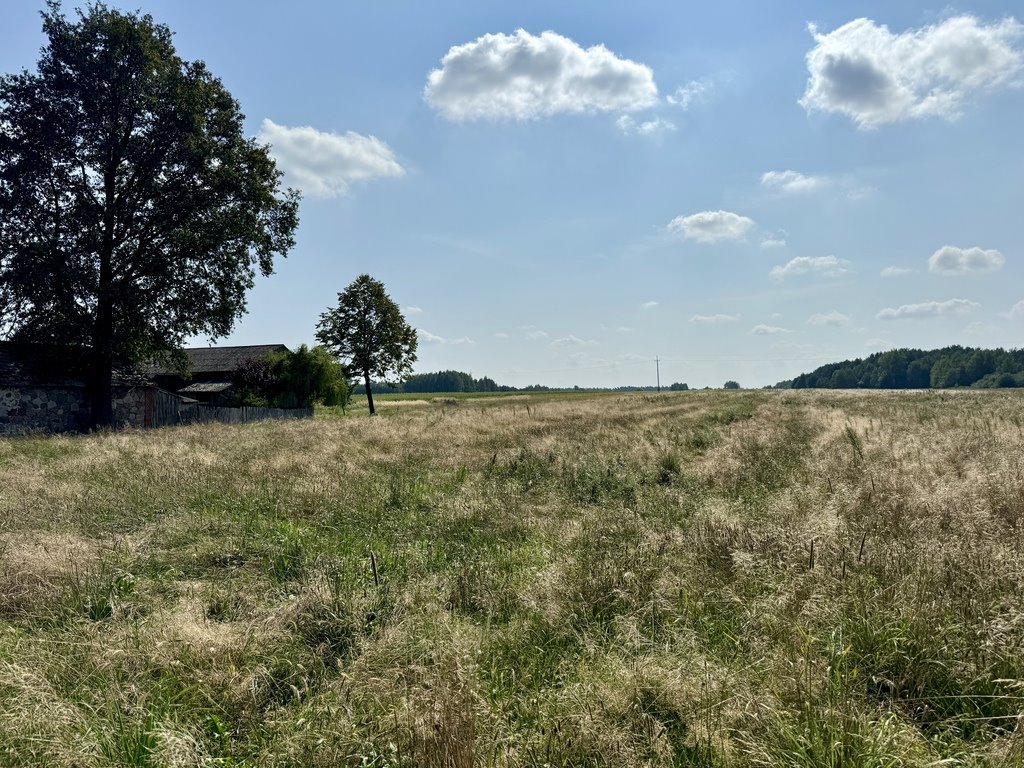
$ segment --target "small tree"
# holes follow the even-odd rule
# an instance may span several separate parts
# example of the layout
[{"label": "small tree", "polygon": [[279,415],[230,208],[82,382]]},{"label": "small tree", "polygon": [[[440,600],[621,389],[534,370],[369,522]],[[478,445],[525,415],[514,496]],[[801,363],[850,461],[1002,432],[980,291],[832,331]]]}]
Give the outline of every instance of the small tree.
[{"label": "small tree", "polygon": [[723,388],[733,390],[740,389],[740,385],[736,381],[730,380],[725,382]]},{"label": "small tree", "polygon": [[413,364],[416,360],[417,340],[416,330],[406,322],[398,306],[388,296],[382,283],[365,274],[360,276],[338,296],[338,305],[322,314],[317,325],[317,340],[331,353],[340,358],[351,372],[363,377],[370,414],[375,414],[371,385],[371,378],[400,380],[411,372]]}]

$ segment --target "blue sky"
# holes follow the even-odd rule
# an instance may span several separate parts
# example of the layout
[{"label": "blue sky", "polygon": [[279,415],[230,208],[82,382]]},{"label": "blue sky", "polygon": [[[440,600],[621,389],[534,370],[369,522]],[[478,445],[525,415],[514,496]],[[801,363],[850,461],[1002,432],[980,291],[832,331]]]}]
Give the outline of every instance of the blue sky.
[{"label": "blue sky", "polygon": [[[260,3],[139,0],[115,6],[144,10],[172,29],[180,56],[203,60],[241,103],[250,133],[270,142],[289,183],[304,190],[296,247],[251,294],[248,313],[223,343],[312,343],[316,319],[359,273],[380,278],[420,332],[419,372],[454,368],[509,384],[593,385],[654,384],[656,356],[661,358],[661,381],[717,386],[729,378],[751,387],[776,382],[827,362],[901,346],[1022,346],[1024,311],[1024,11],[1018,1],[936,6],[912,2],[520,3]],[[34,67],[42,43],[38,2],[5,3],[0,24],[0,72]]]}]

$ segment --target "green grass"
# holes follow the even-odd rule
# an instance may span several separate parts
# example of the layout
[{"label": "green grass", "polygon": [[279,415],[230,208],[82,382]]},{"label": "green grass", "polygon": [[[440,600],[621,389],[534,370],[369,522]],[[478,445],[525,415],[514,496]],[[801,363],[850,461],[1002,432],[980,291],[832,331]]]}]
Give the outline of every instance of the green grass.
[{"label": "green grass", "polygon": [[534,766],[1024,766],[1024,742],[1016,725],[1024,708],[1024,453],[1020,451],[1024,397],[1000,391],[952,393],[712,392],[623,395],[565,393],[461,398],[381,407],[382,419],[325,410],[307,422],[193,426],[148,432],[0,440],[0,766]]}]

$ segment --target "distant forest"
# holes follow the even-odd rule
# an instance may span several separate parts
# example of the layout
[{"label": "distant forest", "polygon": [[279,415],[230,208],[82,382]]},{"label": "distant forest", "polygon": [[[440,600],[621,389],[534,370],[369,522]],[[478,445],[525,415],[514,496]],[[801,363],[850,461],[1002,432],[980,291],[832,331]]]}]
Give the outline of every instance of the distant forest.
[{"label": "distant forest", "polygon": [[[413,374],[396,386],[381,382],[373,382],[373,391],[383,393],[448,393],[499,392],[522,392],[551,391],[555,389],[541,384],[535,384],[520,388],[499,384],[487,377],[473,378],[471,374],[459,371],[448,370],[440,372]],[[609,391],[656,391],[656,386],[622,386]],[[675,383],[663,389],[676,391],[689,389],[685,383]],[[357,395],[365,395],[365,387],[361,384],[356,384],[352,392]],[[588,391],[596,391],[603,388],[584,388]],[[577,386],[570,389],[580,391],[584,389]]]},{"label": "distant forest", "polygon": [[972,387],[979,388],[1024,387],[1024,349],[1013,350],[972,348],[957,346],[951,346],[936,350],[900,349],[873,354],[865,358],[832,363],[778,384],[775,388],[861,388],[884,389]]}]

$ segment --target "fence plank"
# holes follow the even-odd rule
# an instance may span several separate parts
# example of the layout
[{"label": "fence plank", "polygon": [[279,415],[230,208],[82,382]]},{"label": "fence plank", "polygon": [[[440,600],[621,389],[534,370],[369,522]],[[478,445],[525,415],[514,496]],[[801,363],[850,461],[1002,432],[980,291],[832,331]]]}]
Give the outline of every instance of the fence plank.
[{"label": "fence plank", "polygon": [[253,421],[313,418],[313,407],[288,409],[245,406],[241,407],[228,407],[197,403],[184,403],[178,396],[158,389],[154,394],[152,423],[153,427],[198,423],[248,423]]}]

